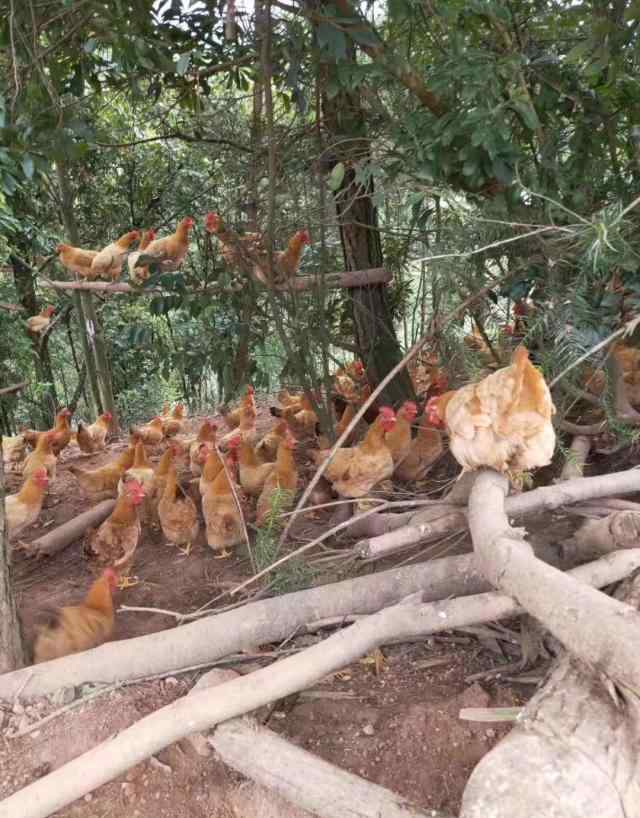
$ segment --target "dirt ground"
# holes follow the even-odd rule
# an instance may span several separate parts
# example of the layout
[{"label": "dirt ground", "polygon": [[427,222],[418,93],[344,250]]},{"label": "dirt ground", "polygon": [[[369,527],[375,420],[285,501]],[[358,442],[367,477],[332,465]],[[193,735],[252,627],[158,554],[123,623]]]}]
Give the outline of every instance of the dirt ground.
[{"label": "dirt ground", "polygon": [[[461,721],[460,708],[522,705],[536,687],[504,679],[512,673],[516,653],[508,648],[508,636],[458,633],[386,648],[382,667],[365,658],[298,696],[275,706],[267,725],[302,747],[343,768],[389,788],[423,808],[457,813],[466,780],[478,760],[508,731],[509,725]],[[63,691],[51,698],[26,705],[18,701],[0,710],[0,799],[12,793],[190,690],[198,676],[191,673],[112,690],[75,708],[19,739],[13,736],[75,698],[86,695],[87,690]],[[296,815],[248,784],[214,757],[198,756],[187,741],[171,747],[56,815],[77,818],[258,818],[292,818]],[[137,586],[117,593],[116,604],[183,612],[194,611],[252,573],[246,551],[239,548],[229,560],[215,560],[202,537],[188,557],[163,542],[162,532],[146,529],[137,550],[133,571],[140,580]],[[39,606],[72,604],[81,600],[96,571],[83,556],[83,542],[77,541],[53,557],[36,560],[17,551],[13,561],[19,608],[28,635]],[[110,459],[127,444],[123,438],[110,444],[107,451],[87,458],[69,447],[63,454],[39,524],[22,537],[27,542],[87,509],[88,503],[68,469],[70,462],[92,468]],[[173,627],[175,619],[162,613],[118,611],[114,639],[124,639]],[[265,403],[261,405],[258,426],[266,429],[272,424]],[[303,649],[305,641],[323,637],[306,636],[287,645]],[[8,474],[9,491],[13,491],[21,479]],[[242,662],[236,669],[241,673],[251,672],[253,665]],[[271,659],[266,656],[258,661],[261,667]],[[314,522],[322,530],[327,520]],[[491,673],[504,665],[505,673]],[[266,652],[279,646],[261,646]]]}]

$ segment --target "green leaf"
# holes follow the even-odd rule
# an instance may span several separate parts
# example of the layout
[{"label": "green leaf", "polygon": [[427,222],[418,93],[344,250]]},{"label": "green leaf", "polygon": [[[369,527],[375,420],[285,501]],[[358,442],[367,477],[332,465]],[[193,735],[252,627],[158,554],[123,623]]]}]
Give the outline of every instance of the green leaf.
[{"label": "green leaf", "polygon": [[83,50],[88,54],[92,54],[96,49],[98,44],[96,38],[90,38],[83,44]]},{"label": "green leaf", "polygon": [[341,187],[345,174],[345,168],[344,163],[341,162],[336,164],[329,175],[328,184],[329,189],[336,192]]},{"label": "green leaf", "polygon": [[35,167],[33,158],[28,154],[23,157],[22,164],[22,168],[25,175],[29,181],[33,176]]},{"label": "green leaf", "polygon": [[189,53],[182,54],[177,61],[175,69],[177,74],[181,76],[184,76],[188,70],[191,58],[191,52],[187,52]]},{"label": "green leaf", "polygon": [[326,22],[321,22],[316,29],[317,38],[320,48],[327,50],[336,60],[341,60],[346,58],[347,41],[345,33],[334,26]]}]

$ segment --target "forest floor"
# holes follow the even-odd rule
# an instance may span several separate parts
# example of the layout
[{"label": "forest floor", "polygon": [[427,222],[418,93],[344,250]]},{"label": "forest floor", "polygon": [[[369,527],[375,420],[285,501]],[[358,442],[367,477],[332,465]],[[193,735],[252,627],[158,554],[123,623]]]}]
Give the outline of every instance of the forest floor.
[{"label": "forest floor", "polygon": [[[366,658],[333,675],[292,701],[287,699],[266,713],[269,727],[301,746],[343,768],[389,788],[425,809],[441,809],[456,815],[467,778],[479,759],[509,730],[509,725],[461,721],[458,712],[465,707],[511,706],[524,704],[535,689],[535,676],[521,682],[512,680],[519,651],[509,646],[508,634],[479,629],[474,633],[454,633],[385,648],[383,667]],[[202,670],[113,689],[20,738],[11,737],[87,690],[63,691],[51,698],[0,711],[0,799],[84,752],[158,708],[187,693]],[[188,741],[171,747],[56,815],[80,818],[255,818],[292,818],[295,814],[241,784],[242,778],[214,758],[197,755]],[[145,529],[133,565],[140,584],[116,593],[116,604],[191,613],[252,574],[246,549],[238,548],[231,559],[215,560],[202,535],[188,557],[164,543],[160,530]],[[81,539],[54,556],[36,560],[17,550],[13,560],[19,607],[28,639],[32,629],[33,613],[43,606],[73,604],[81,600],[95,572],[83,554]],[[85,511],[88,504],[67,466],[73,463],[92,468],[108,460],[127,445],[124,436],[98,455],[84,456],[70,446],[61,458],[38,525],[22,537],[27,542]],[[175,619],[162,613],[118,611],[114,639],[126,639],[174,627]],[[278,645],[263,645],[235,667],[243,674],[272,661]],[[325,636],[304,636],[289,641],[287,648],[299,649]],[[261,404],[258,425],[261,430],[271,426],[267,403]],[[8,474],[7,481],[10,492],[19,484],[19,476]],[[315,520],[312,525],[326,528],[327,520]],[[191,419],[190,428],[197,428],[198,419]]]}]

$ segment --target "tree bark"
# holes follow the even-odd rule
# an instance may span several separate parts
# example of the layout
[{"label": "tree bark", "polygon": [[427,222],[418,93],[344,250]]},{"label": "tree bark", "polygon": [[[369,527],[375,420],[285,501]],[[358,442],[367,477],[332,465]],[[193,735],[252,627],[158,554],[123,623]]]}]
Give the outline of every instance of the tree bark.
[{"label": "tree bark", "polygon": [[[73,298],[88,375],[91,393],[94,403],[93,411],[97,414],[103,412],[106,408],[103,404],[99,385],[94,340],[92,329],[96,325],[94,309],[90,294],[82,291],[74,290]],[[63,161],[59,160],[56,165],[62,204],[62,219],[69,241],[74,245],[79,245],[79,233],[73,212],[73,197],[67,176],[66,166]]]},{"label": "tree bark", "polygon": [[21,628],[12,587],[10,550],[5,513],[5,487],[2,457],[0,460],[0,673],[5,673],[18,669],[24,665],[25,657],[23,648]]},{"label": "tree bark", "polygon": [[[31,342],[36,378],[39,383],[50,383],[49,387],[39,402],[41,416],[37,420],[43,429],[52,426],[58,405],[58,400],[55,387],[55,381],[48,349],[48,336],[41,344],[40,337],[29,334]],[[10,259],[13,271],[14,281],[20,302],[28,316],[36,315],[40,310],[37,300],[34,284],[34,276],[30,267],[18,256],[11,254]]]},{"label": "tree bark", "polygon": [[[330,99],[325,90],[322,100],[323,121],[330,136],[330,144],[325,153],[329,170],[342,162],[346,171],[340,188],[334,195],[346,271],[385,266],[376,210],[373,201],[374,186],[372,178],[364,185],[356,181],[356,167],[365,167],[371,163],[370,145],[366,137],[366,121],[358,92],[342,90]],[[372,385],[376,385],[401,359],[402,355],[393,324],[386,289],[382,284],[351,289],[356,344]],[[416,398],[408,372],[404,368],[395,379],[389,383],[383,393],[387,401],[396,404],[407,398]],[[336,66],[327,62],[324,66],[325,85],[330,78],[336,81]],[[347,50],[347,58],[355,64],[355,47],[351,43]]]}]

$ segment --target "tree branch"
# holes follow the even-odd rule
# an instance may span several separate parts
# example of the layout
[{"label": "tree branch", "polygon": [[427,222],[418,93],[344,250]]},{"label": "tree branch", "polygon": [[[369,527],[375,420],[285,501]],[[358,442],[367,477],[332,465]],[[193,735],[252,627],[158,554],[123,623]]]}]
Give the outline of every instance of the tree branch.
[{"label": "tree branch", "polygon": [[26,382],[22,382],[11,386],[2,388],[0,390],[0,397],[6,395],[15,393],[20,391],[26,386]]}]

